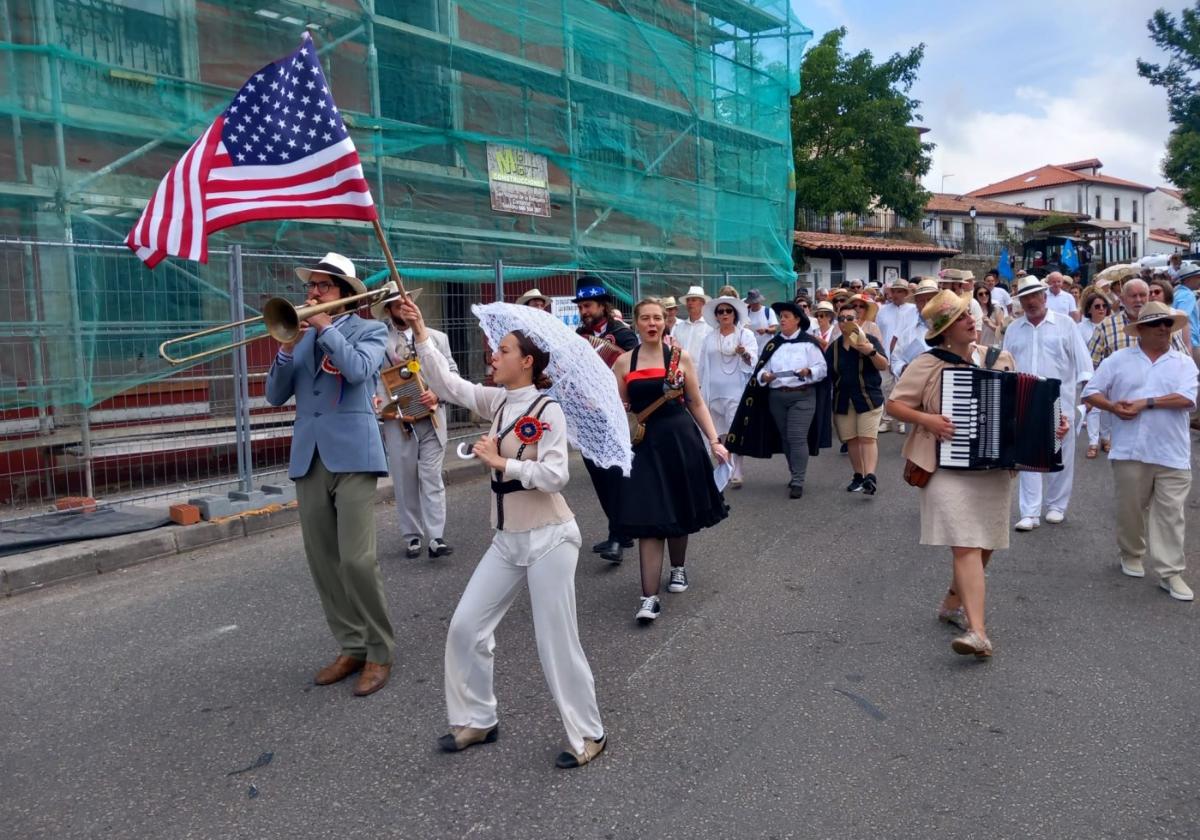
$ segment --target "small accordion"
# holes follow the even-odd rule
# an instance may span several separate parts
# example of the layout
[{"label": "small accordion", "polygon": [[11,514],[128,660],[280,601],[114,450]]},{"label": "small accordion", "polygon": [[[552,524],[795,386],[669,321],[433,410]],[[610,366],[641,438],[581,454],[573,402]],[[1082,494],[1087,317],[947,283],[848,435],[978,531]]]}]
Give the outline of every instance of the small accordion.
[{"label": "small accordion", "polygon": [[593,346],[597,353],[607,366],[611,368],[624,351],[616,344],[607,338],[595,336],[594,333],[582,336]]},{"label": "small accordion", "polygon": [[1057,434],[1062,412],[1059,381],[1028,374],[967,367],[953,367],[942,370],[941,413],[951,419],[955,428],[952,439],[938,442],[938,467],[965,470],[1004,469],[1037,472],[1055,472],[1063,470],[1062,443]]},{"label": "small accordion", "polygon": [[388,402],[379,411],[379,419],[390,420],[403,418],[407,422],[411,422],[431,416],[431,412],[420,400],[421,395],[426,390],[418,372],[410,370],[407,362],[380,370],[380,378],[387,393]]}]

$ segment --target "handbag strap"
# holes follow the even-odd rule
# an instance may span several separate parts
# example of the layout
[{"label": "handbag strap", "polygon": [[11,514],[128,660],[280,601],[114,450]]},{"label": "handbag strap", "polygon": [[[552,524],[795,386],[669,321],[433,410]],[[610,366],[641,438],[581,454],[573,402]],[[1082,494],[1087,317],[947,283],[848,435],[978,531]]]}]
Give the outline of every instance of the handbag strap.
[{"label": "handbag strap", "polygon": [[992,345],[987,348],[984,361],[984,367],[989,370],[993,368],[1002,350],[1000,346],[996,345]]},{"label": "handbag strap", "polygon": [[[644,409],[636,414],[637,422],[641,425],[650,416],[667,402],[677,399],[684,392],[680,389],[666,391]],[[670,378],[678,369],[681,351],[677,345],[671,348],[669,357],[667,360],[667,377]]]}]

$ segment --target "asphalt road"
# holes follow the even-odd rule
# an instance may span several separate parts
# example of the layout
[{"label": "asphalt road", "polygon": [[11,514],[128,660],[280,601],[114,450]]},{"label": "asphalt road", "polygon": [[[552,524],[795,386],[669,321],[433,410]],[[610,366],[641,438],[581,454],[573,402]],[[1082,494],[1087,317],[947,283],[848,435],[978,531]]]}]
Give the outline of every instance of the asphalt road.
[{"label": "asphalt road", "polygon": [[[804,499],[785,499],[783,462],[750,462],[746,489],[731,493],[732,518],[692,540],[690,592],[664,596],[664,615],[648,629],[633,623],[638,593],[636,560],[615,567],[584,554],[577,573],[580,627],[610,738],[609,750],[589,767],[567,773],[552,767],[564,737],[536,658],[527,598],[520,598],[497,633],[497,684],[502,724],[499,742],[452,756],[436,752],[434,739],[445,731],[441,652],[449,615],[488,539],[483,482],[450,488],[449,535],[458,553],[440,561],[402,559],[392,507],[378,508],[383,568],[400,644],[392,683],[372,698],[352,698],[349,685],[313,688],[310,675],[336,652],[324,625],[294,528],[0,602],[0,837],[273,838],[374,837],[420,838],[1200,838],[1200,605],[1173,602],[1149,577],[1139,582],[1119,575],[1111,529],[1111,477],[1104,462],[1080,462],[1074,503],[1065,524],[1018,536],[990,569],[988,622],[997,656],[986,664],[955,656],[933,611],[949,577],[948,551],[919,548],[915,492],[900,482],[897,436],[887,435],[879,496],[847,495],[848,462],[829,452],[813,462]],[[581,468],[567,493],[588,541],[599,537],[599,512]]]}]

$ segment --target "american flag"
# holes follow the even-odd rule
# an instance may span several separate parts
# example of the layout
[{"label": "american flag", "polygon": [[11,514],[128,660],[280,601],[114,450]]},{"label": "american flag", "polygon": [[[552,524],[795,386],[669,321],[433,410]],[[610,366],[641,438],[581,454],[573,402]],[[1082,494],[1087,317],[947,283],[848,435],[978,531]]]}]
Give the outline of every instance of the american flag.
[{"label": "american flag", "polygon": [[151,269],[169,255],[207,263],[207,235],[247,221],[307,218],[335,218],[371,221],[378,218],[359,158],[325,80],[310,35],[306,32],[297,51],[266,66],[248,79],[233,100],[165,176],[125,242]]}]

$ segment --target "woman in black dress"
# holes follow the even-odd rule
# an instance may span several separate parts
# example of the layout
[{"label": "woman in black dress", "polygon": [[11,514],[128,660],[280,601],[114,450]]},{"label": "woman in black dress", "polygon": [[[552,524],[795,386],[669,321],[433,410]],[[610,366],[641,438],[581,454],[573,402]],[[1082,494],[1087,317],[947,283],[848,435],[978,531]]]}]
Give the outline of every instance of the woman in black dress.
[{"label": "woman in black dress", "polygon": [[720,441],[700,393],[693,361],[680,347],[664,348],[665,312],[659,300],[643,300],[634,308],[634,321],[642,343],[619,358],[613,367],[622,399],[632,413],[642,412],[662,396],[671,396],[644,419],[644,439],[635,446],[631,475],[622,484],[615,525],[618,538],[639,538],[642,596],[636,618],[645,623],[655,620],[661,611],[659,592],[664,554],[669,545],[671,570],[668,592],[685,592],[689,586],[684,566],[689,535],[724,519],[729,511],[714,481],[711,455],[724,462],[730,457]]}]

